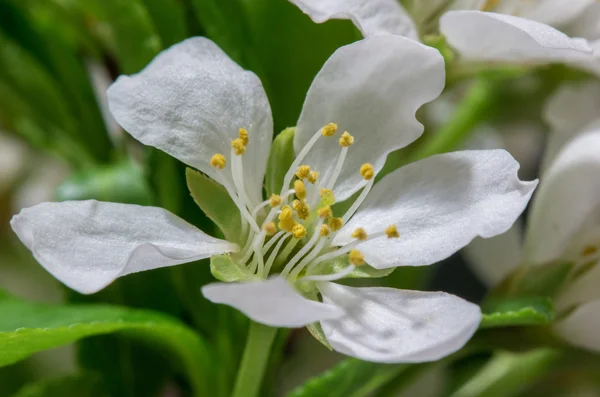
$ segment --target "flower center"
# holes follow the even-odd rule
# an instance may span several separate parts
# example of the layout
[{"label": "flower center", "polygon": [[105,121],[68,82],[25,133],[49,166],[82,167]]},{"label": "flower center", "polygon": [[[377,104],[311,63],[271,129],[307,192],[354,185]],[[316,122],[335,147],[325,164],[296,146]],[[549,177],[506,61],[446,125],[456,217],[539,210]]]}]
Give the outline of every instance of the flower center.
[{"label": "flower center", "polygon": [[343,216],[335,217],[331,207],[336,203],[333,188],[343,168],[348,151],[354,143],[354,137],[347,131],[343,132],[338,140],[340,151],[330,172],[326,176],[302,162],[319,139],[330,139],[337,133],[337,125],[331,122],[315,133],[300,152],[285,175],[282,191],[254,207],[244,187],[242,158],[250,141],[248,131],[241,127],[238,137],[231,142],[231,170],[233,187],[223,175],[227,162],[224,154],[216,153],[209,162],[217,171],[217,179],[226,189],[240,211],[242,227],[241,234],[247,241],[233,260],[252,274],[266,279],[272,270],[281,272],[282,276],[294,280],[303,272],[309,276],[319,264],[346,254],[352,267],[365,264],[364,255],[356,248],[360,243],[379,237],[399,238],[395,224],[383,231],[370,235],[361,227],[352,232],[353,241],[341,247],[331,247],[331,243],[336,234],[358,209],[374,185],[374,167],[368,163],[363,164],[358,171],[362,177],[360,194]]}]

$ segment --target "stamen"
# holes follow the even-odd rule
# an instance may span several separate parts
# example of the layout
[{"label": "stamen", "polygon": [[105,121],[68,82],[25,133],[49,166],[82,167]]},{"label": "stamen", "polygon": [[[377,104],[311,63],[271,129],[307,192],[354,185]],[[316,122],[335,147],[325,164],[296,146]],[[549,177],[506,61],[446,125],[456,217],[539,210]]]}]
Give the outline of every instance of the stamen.
[{"label": "stamen", "polygon": [[289,235],[291,234],[287,233],[281,238],[280,238],[275,247],[269,256],[265,265],[263,272],[263,277],[269,276],[268,275],[276,258],[277,257],[282,246],[285,241]]},{"label": "stamen", "polygon": [[224,155],[217,153],[212,156],[212,157],[210,161],[211,166],[212,166],[217,169],[223,169],[226,165],[226,160]]},{"label": "stamen", "polygon": [[355,270],[355,266],[351,264],[339,272],[332,274],[325,275],[321,275],[305,276],[297,281],[332,281],[339,280],[343,278]]},{"label": "stamen", "polygon": [[291,181],[297,169],[308,153],[314,145],[318,139],[322,136],[332,136],[337,129],[337,125],[331,123],[322,128],[314,134],[302,149],[290,167],[285,176],[282,188],[281,195],[283,195],[283,192],[288,189]]},{"label": "stamen", "polygon": [[294,183],[294,189],[297,197],[302,200],[306,198],[306,188],[304,184],[301,180],[296,180]]},{"label": "stamen", "polygon": [[333,191],[330,189],[325,188],[321,188],[319,193],[320,193],[321,200],[320,202],[322,205],[329,206],[335,203],[335,197]]},{"label": "stamen", "polygon": [[[353,249],[358,245],[365,241],[358,240],[354,240],[349,243],[341,247],[334,251],[326,253],[316,258],[309,266],[309,270],[314,268],[320,263],[337,257],[347,253]],[[366,241],[369,241],[386,235],[385,232],[378,232],[370,235]]]},{"label": "stamen", "polygon": [[333,217],[333,213],[331,208],[330,206],[326,206],[317,210],[317,213],[320,218],[324,219],[328,219]]},{"label": "stamen", "polygon": [[279,219],[278,228],[287,232],[292,232],[293,227],[297,224],[293,218],[293,212],[290,207],[286,205],[287,206],[283,206],[278,218]]},{"label": "stamen", "polygon": [[235,155],[240,156],[244,154],[246,150],[246,145],[242,139],[240,138],[236,138],[238,139],[233,140],[231,144],[232,149],[234,149],[234,151]]},{"label": "stamen", "polygon": [[355,249],[352,249],[349,253],[349,257],[350,263],[351,263],[356,266],[359,266],[364,264],[365,263],[363,254],[359,251]]},{"label": "stamen", "polygon": [[308,182],[314,185],[317,181],[319,177],[319,172],[313,171],[311,171],[307,177],[308,178],[306,178]]},{"label": "stamen", "polygon": [[374,179],[370,179],[367,183],[361,192],[359,196],[353,203],[351,206],[346,212],[342,218],[345,224],[351,218],[361,205],[367,197],[374,184]]},{"label": "stamen", "polygon": [[[297,262],[312,249],[315,244],[320,237],[318,233],[314,233],[308,243],[301,248],[290,260],[286,265],[282,271],[281,274],[282,277],[287,277],[287,276]],[[306,231],[304,228],[304,232],[306,235]],[[296,226],[301,226],[300,224]]]},{"label": "stamen", "polygon": [[299,179],[304,179],[308,177],[310,173],[310,166],[306,165],[299,166],[295,174]]},{"label": "stamen", "polygon": [[272,207],[276,207],[282,204],[282,198],[280,195],[272,194],[269,200],[269,205]]},{"label": "stamen", "polygon": [[[319,240],[315,248],[303,259],[300,262],[296,267],[290,274],[290,279],[294,281],[300,273],[306,266],[308,264],[322,251],[324,247],[329,241],[329,239],[325,238]],[[307,268],[307,274],[309,274],[311,267]]]},{"label": "stamen", "polygon": [[247,145],[249,140],[248,137],[249,135],[247,130],[243,128],[240,128],[239,130],[239,134],[238,136],[239,138],[242,142],[245,147]]},{"label": "stamen", "polygon": [[253,204],[247,194],[245,190],[244,183],[244,178],[242,160],[241,156],[234,155],[235,148],[231,149],[232,164],[232,168],[231,172],[235,188],[242,201],[248,209],[253,208]]},{"label": "stamen", "polygon": [[340,174],[348,151],[348,146],[343,146],[341,151],[337,159],[337,161],[334,169],[330,177],[327,181],[326,187],[332,190],[334,186],[336,181]]},{"label": "stamen", "polygon": [[306,229],[303,225],[299,224],[297,224],[292,227],[292,234],[294,238],[299,240],[305,237],[307,233]]},{"label": "stamen", "polygon": [[368,163],[364,163],[360,168],[360,175],[366,180],[371,180],[374,176],[374,169],[372,165]]},{"label": "stamen", "polygon": [[338,143],[343,147],[347,147],[351,146],[354,142],[354,137],[351,135],[346,131],[340,136]]},{"label": "stamen", "polygon": [[366,232],[363,228],[357,228],[352,232],[351,237],[355,238],[359,240],[363,241],[367,240],[368,236]]},{"label": "stamen", "polygon": [[334,232],[335,232],[339,231],[342,227],[344,223],[342,219],[340,218],[330,218],[328,221],[328,225],[330,229]]},{"label": "stamen", "polygon": [[272,236],[278,231],[274,222],[268,222],[263,228],[267,236]]},{"label": "stamen", "polygon": [[329,236],[330,232],[330,228],[326,225],[321,225],[320,229],[319,234],[321,237],[325,237]]},{"label": "stamen", "polygon": [[263,246],[262,251],[263,255],[267,253],[272,246],[279,240],[279,238],[287,232],[283,231],[279,231]]},{"label": "stamen", "polygon": [[388,238],[399,238],[400,236],[400,235],[397,230],[397,226],[394,224],[385,229],[385,234],[386,234]]},{"label": "stamen", "polygon": [[298,216],[299,219],[305,220],[309,218],[310,216],[310,207],[305,201],[295,200],[292,203],[292,207],[296,212]]},{"label": "stamen", "polygon": [[[260,229],[257,224],[255,220],[248,211],[238,196],[233,190],[229,183],[219,171],[216,174],[217,181],[223,185],[234,202],[238,208],[242,217],[245,219],[252,228],[255,233],[259,233]],[[244,225],[243,221],[241,225]]]}]

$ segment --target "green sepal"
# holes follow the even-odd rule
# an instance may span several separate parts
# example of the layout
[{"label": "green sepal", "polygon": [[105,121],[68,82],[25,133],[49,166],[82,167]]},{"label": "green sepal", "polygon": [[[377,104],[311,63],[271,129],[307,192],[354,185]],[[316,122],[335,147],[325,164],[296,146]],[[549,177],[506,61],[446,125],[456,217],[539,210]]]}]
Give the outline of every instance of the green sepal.
[{"label": "green sepal", "polygon": [[241,226],[239,210],[229,195],[224,187],[201,173],[187,167],[186,174],[187,186],[195,202],[202,210],[220,229],[227,240],[232,242],[241,243],[242,237],[240,234]]},{"label": "green sepal", "polygon": [[211,272],[215,278],[224,282],[228,282],[245,281],[253,279],[258,279],[258,277],[250,274],[250,273],[233,262],[232,258],[227,254],[211,256],[210,263]]},{"label": "green sepal", "polygon": [[100,376],[86,373],[82,374],[70,375],[58,378],[46,379],[25,385],[16,393],[11,397],[52,397],[75,396],[98,397],[108,397],[107,392],[103,389]]},{"label": "green sepal", "polygon": [[551,299],[543,297],[521,297],[523,298],[501,299],[495,300],[493,299],[486,301],[482,308],[483,312],[482,320],[480,324],[480,328],[490,328],[515,326],[547,325],[551,323],[554,317],[554,309]]},{"label": "green sepal", "polygon": [[[338,273],[342,271],[350,265],[349,259],[347,255],[342,255],[332,260],[320,263],[310,274],[323,274],[325,275]],[[376,269],[366,264],[358,266],[351,272],[342,278],[378,278],[387,276],[393,272],[395,268],[381,269]]]},{"label": "green sepal", "polygon": [[290,127],[282,131],[275,139],[272,144],[268,160],[265,178],[265,186],[268,196],[272,194],[279,194],[282,188],[284,176],[293,162],[295,157],[294,148],[293,146],[294,134],[296,127]]},{"label": "green sepal", "polygon": [[315,322],[317,323],[313,323],[306,325],[307,329],[316,340],[331,351],[333,351],[333,349],[327,340],[321,325],[319,322]]}]

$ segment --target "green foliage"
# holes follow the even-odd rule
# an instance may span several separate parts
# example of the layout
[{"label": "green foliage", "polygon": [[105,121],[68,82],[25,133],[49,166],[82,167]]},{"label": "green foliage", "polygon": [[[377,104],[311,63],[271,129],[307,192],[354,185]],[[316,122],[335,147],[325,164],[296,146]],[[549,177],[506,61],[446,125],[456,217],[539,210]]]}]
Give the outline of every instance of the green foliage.
[{"label": "green foliage", "polygon": [[211,257],[210,261],[211,271],[214,277],[221,281],[228,282],[246,281],[256,276],[250,274],[247,270],[242,268],[234,263],[228,254],[224,254]]},{"label": "green foliage", "polygon": [[11,397],[64,397],[68,396],[105,397],[109,396],[103,388],[100,381],[100,377],[92,374],[82,374],[80,375],[72,375],[54,379],[40,381],[24,386],[15,394]]},{"label": "green foliage", "polygon": [[496,300],[487,301],[483,309],[483,316],[480,328],[489,328],[513,326],[536,325],[546,325],[551,323],[554,317],[554,311],[551,299],[540,297],[530,297],[528,298],[520,298]]},{"label": "green foliage", "polygon": [[266,175],[265,176],[265,188],[269,197],[272,194],[279,194],[282,188],[284,177],[294,160],[295,156],[293,144],[295,127],[290,127],[282,131],[275,139],[272,144],[268,159]]},{"label": "green foliage", "polygon": [[195,333],[175,319],[159,313],[104,305],[77,305],[55,306],[23,302],[12,297],[4,297],[0,302],[0,365],[7,365],[23,359],[37,352],[64,345],[87,337],[111,333],[118,333],[144,342],[156,348],[164,349],[178,358],[174,364],[187,375],[196,393],[201,394],[205,386],[203,377],[210,372],[207,348],[204,341]]}]

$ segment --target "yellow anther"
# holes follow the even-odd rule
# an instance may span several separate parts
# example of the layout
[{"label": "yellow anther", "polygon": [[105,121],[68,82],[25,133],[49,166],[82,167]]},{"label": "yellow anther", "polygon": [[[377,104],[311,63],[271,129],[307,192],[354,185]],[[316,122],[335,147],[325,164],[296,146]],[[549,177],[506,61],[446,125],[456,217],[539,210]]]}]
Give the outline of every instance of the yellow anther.
[{"label": "yellow anther", "polygon": [[328,221],[328,225],[331,230],[335,232],[339,231],[342,228],[343,224],[343,220],[340,218],[330,218]]},{"label": "yellow anther", "polygon": [[364,163],[360,168],[360,175],[366,180],[370,180],[373,178],[374,174],[374,169],[372,165],[368,163]]},{"label": "yellow anther", "polygon": [[309,218],[310,214],[310,206],[303,200],[294,200],[292,203],[292,208],[296,211],[299,218],[304,220]]},{"label": "yellow anther", "polygon": [[330,233],[330,228],[326,225],[321,225],[320,230],[319,232],[320,236],[325,237],[329,235]]},{"label": "yellow anther", "polygon": [[273,222],[269,222],[264,226],[264,230],[265,230],[267,236],[272,236],[276,233],[277,229],[275,223]]},{"label": "yellow anther", "polygon": [[330,205],[325,207],[321,208],[317,211],[319,217],[324,219],[328,219],[332,217],[333,215]]},{"label": "yellow anther", "polygon": [[239,131],[239,138],[245,146],[247,145],[249,140],[248,135],[249,135],[247,130],[243,128],[240,128]]},{"label": "yellow anther", "polygon": [[394,224],[385,229],[385,232],[388,238],[399,238],[400,236],[400,235],[397,230],[397,226]]},{"label": "yellow anther", "polygon": [[351,237],[364,241],[365,240],[369,237],[368,236],[366,232],[363,228],[357,228],[352,232]]},{"label": "yellow anther", "polygon": [[294,183],[294,189],[296,196],[300,199],[305,199],[306,197],[306,188],[304,183],[300,180],[296,180]]},{"label": "yellow anther", "polygon": [[344,147],[348,147],[352,145],[354,142],[354,137],[351,135],[346,131],[341,135],[341,136],[339,139],[339,144]]},{"label": "yellow anther", "polygon": [[319,172],[313,171],[311,171],[307,177],[307,181],[312,184],[315,184],[318,179],[319,175]]},{"label": "yellow anther", "polygon": [[322,128],[321,132],[323,136],[327,137],[331,137],[332,136],[336,133],[338,125],[334,123],[330,123],[328,124]]},{"label": "yellow anther", "polygon": [[275,207],[281,205],[282,201],[282,197],[278,195],[274,194],[272,194],[269,200],[269,203],[271,207]]},{"label": "yellow anther", "polygon": [[210,161],[211,166],[212,166],[217,169],[223,169],[226,165],[226,158],[221,154],[218,153],[213,155]]},{"label": "yellow anther", "polygon": [[329,189],[323,188],[321,188],[320,191],[321,203],[325,205],[331,205],[335,203],[335,197],[333,191]]},{"label": "yellow anther", "polygon": [[287,205],[283,206],[281,211],[278,216],[278,219],[281,221],[285,221],[291,219],[293,219],[293,212],[291,207]]},{"label": "yellow anther", "polygon": [[365,263],[363,254],[359,251],[355,249],[352,249],[349,253],[349,259],[350,261],[353,265],[358,266],[362,265]]},{"label": "yellow anther", "polygon": [[295,224],[292,229],[292,233],[293,237],[297,239],[302,239],[305,235],[306,237],[307,232],[304,226],[300,224]]},{"label": "yellow anther", "polygon": [[231,145],[234,150],[236,155],[242,155],[244,154],[246,150],[246,146],[241,138],[236,138],[238,139],[233,140],[231,144]]},{"label": "yellow anther", "polygon": [[598,252],[598,248],[596,246],[592,245],[586,245],[581,251],[581,255],[585,257],[588,257],[593,255],[597,253]]},{"label": "yellow anther", "polygon": [[300,166],[299,166],[295,174],[299,179],[304,179],[308,177],[310,173],[310,166],[306,165],[302,165]]}]

